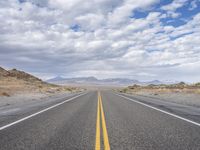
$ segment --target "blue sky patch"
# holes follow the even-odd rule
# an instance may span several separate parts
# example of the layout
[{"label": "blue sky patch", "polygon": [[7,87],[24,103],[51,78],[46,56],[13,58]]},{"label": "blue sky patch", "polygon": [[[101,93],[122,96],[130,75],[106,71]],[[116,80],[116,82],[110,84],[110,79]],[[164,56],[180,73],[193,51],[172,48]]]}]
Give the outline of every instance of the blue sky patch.
[{"label": "blue sky patch", "polygon": [[76,24],[74,25],[73,25],[69,28],[71,29],[75,32],[81,31],[79,30],[81,29],[80,25]]}]

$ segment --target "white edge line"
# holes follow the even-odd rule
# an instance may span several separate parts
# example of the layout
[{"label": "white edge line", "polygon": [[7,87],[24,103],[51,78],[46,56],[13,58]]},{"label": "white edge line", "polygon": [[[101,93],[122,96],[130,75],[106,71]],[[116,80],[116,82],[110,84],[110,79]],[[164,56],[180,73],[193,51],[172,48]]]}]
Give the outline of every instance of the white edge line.
[{"label": "white edge line", "polygon": [[26,120],[35,116],[42,113],[47,111],[51,109],[61,105],[72,100],[84,95],[88,93],[84,93],[82,94],[81,94],[77,96],[73,97],[62,102],[58,103],[54,105],[44,109],[40,111],[30,115],[18,120],[8,124],[1,127],[0,126],[0,131],[12,126]]},{"label": "white edge line", "polygon": [[185,121],[191,123],[200,127],[200,123],[198,123],[196,122],[182,117],[168,112],[155,107],[149,105],[142,102],[140,102],[130,98],[124,96],[116,93],[114,93],[114,94],[124,98],[128,100],[132,101],[139,104],[150,108],[158,111],[169,115],[174,117]]}]

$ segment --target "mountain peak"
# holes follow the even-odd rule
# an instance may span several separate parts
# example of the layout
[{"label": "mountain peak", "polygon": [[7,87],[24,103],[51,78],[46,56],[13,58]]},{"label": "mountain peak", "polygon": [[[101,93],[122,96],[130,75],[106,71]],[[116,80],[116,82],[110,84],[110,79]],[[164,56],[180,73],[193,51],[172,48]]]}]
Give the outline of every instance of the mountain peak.
[{"label": "mountain peak", "polygon": [[47,79],[48,82],[61,81],[66,79],[61,76],[57,76],[48,80]]}]

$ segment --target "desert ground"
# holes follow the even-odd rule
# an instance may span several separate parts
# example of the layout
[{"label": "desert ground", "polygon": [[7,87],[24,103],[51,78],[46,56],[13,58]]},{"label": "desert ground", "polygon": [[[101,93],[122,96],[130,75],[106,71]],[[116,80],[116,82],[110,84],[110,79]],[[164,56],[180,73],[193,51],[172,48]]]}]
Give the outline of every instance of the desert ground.
[{"label": "desert ground", "polygon": [[193,106],[200,107],[200,83],[191,84],[187,84],[183,82],[179,82],[181,83],[166,85],[165,84],[159,85],[148,85],[144,86],[140,85],[135,85],[124,88],[123,88],[116,90],[122,92],[120,93],[125,93],[139,96],[162,100],[176,103],[180,104],[189,105]]},{"label": "desert ground", "polygon": [[11,104],[21,103],[29,101],[34,101],[44,99],[47,97],[51,97],[56,95],[69,94],[79,92],[85,89],[81,88],[80,88],[68,86],[64,86],[52,84],[47,83],[36,77],[32,75],[22,71],[20,71],[16,69],[9,70],[5,70],[5,69],[0,67],[0,107],[4,106],[13,105]]}]

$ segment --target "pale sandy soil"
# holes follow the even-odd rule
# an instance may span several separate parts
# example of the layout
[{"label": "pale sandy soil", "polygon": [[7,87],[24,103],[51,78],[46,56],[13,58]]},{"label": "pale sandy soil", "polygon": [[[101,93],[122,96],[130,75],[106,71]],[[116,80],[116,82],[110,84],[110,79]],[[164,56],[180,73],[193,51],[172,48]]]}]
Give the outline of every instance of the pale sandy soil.
[{"label": "pale sandy soil", "polygon": [[21,93],[15,94],[11,96],[7,97],[8,96],[1,96],[0,99],[0,108],[8,106],[13,105],[32,102],[37,102],[45,100],[49,98],[56,98],[61,96],[63,95],[70,94],[73,92],[61,92],[56,94],[54,93],[55,94],[35,93]]},{"label": "pale sandy soil", "polygon": [[165,101],[173,102],[175,103],[187,105],[193,106],[200,107],[200,96],[199,94],[189,93],[168,93],[156,94],[156,95],[152,93],[144,93],[146,92],[138,94],[136,95],[146,96],[144,97],[149,97]]}]

